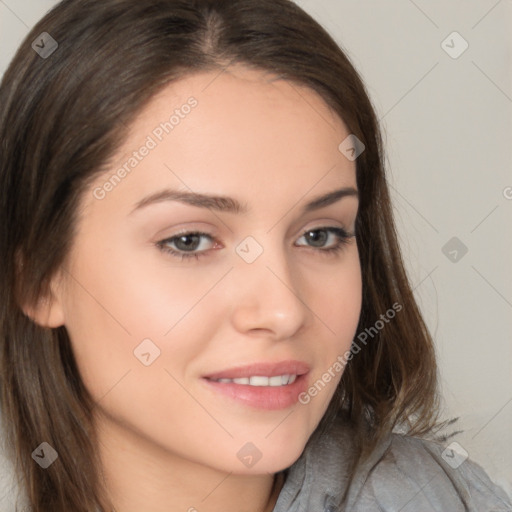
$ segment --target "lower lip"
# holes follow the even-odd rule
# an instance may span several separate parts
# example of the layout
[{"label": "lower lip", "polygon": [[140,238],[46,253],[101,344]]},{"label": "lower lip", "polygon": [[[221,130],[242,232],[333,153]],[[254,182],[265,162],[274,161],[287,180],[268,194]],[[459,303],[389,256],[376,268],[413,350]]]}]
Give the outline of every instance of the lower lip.
[{"label": "lower lip", "polygon": [[203,379],[210,388],[219,393],[227,396],[243,404],[256,408],[270,410],[276,410],[285,409],[292,406],[298,402],[298,397],[307,388],[306,373],[297,377],[295,381],[291,384],[283,386],[254,386],[231,383],[223,383],[207,379]]}]

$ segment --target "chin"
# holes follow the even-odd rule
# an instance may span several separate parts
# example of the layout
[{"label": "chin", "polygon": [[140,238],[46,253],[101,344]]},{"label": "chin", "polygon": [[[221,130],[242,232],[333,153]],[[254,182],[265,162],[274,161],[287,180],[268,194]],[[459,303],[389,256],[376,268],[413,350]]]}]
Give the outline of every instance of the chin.
[{"label": "chin", "polygon": [[286,469],[293,465],[300,457],[303,451],[304,445],[295,449],[277,453],[272,453],[262,454],[262,457],[253,465],[249,467],[245,466],[237,458],[234,463],[232,460],[227,462],[227,466],[219,469],[222,469],[223,471],[239,475],[253,475],[251,476],[274,474]]},{"label": "chin", "polygon": [[[259,469],[268,473],[276,473],[285,469],[291,466],[299,459],[303,452],[305,445],[296,446],[296,449],[291,449],[287,450],[282,453],[278,454],[272,454],[266,462],[266,464],[262,464],[262,468]],[[259,462],[263,462],[263,458],[262,460]]]},{"label": "chin", "polygon": [[273,474],[288,468],[297,461],[303,452],[311,433],[307,430],[290,424],[289,428],[284,428],[284,425],[279,426],[273,433],[271,429],[265,431],[265,436],[247,436],[250,441],[238,443],[235,450],[236,456],[233,465],[233,460],[229,461],[231,467],[227,470],[239,474]]}]

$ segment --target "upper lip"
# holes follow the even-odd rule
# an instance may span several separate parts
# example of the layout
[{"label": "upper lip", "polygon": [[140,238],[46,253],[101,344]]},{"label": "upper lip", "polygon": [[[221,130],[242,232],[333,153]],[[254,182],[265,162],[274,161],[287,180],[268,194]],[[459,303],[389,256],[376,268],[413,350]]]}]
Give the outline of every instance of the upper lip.
[{"label": "upper lip", "polygon": [[267,362],[261,362],[240,366],[234,367],[203,376],[208,379],[231,379],[255,376],[264,376],[271,377],[281,375],[301,375],[306,373],[310,370],[310,366],[304,362],[293,360],[271,363]]}]

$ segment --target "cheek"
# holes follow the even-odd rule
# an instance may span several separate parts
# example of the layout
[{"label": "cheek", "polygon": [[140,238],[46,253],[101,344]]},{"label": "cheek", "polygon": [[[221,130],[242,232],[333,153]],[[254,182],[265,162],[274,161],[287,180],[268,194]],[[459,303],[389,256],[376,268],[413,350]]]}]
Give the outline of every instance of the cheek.
[{"label": "cheek", "polygon": [[[97,404],[101,413],[117,424],[127,425],[144,437],[148,436],[163,442],[167,439],[177,439],[177,445],[187,446],[186,435],[200,436],[200,427],[204,429],[204,411],[190,396],[185,385],[189,364],[202,352],[211,332],[210,326],[196,321],[194,315],[203,314],[201,298],[211,286],[210,282],[196,283],[187,271],[164,272],[160,268],[140,262],[135,256],[128,261],[123,261],[111,254],[106,258],[85,249],[70,269],[73,276],[66,301],[66,324],[82,381]],[[161,276],[172,275],[177,278],[167,283]],[[197,425],[198,432],[191,428],[190,423]]]},{"label": "cheek", "polygon": [[319,335],[315,339],[315,343],[321,343],[322,350],[316,350],[316,360],[315,371],[311,376],[308,389],[301,399],[301,403],[315,410],[314,416],[319,420],[327,408],[345,369],[352,342],[356,335],[361,310],[362,298],[362,284],[361,271],[357,248],[352,247],[345,257],[344,262],[328,275],[310,283],[311,308],[317,317],[317,331]]},{"label": "cheek", "polygon": [[[200,348],[191,343],[175,343],[176,337],[185,321],[185,317],[192,317],[201,298],[211,286],[211,280],[191,279],[192,269],[165,268],[165,259],[161,257],[158,261],[141,260],[136,251],[125,250],[116,252],[116,244],[112,242],[112,251],[99,251],[94,244],[81,246],[69,268],[70,279],[64,303],[67,329],[70,336],[75,356],[84,384],[95,397],[103,397],[127,372],[136,373],[149,369],[143,363],[154,361],[155,366],[163,370],[161,355],[165,354],[167,361],[173,361],[172,367],[182,368],[188,359],[193,358]],[[141,378],[149,377],[147,372]]]},{"label": "cheek", "polygon": [[345,350],[349,348],[356,331],[361,310],[362,298],[362,281],[360,263],[357,248],[354,244],[345,255],[342,262],[321,276],[316,276],[315,280],[309,282],[309,295],[314,299],[311,303],[313,311],[317,314],[319,323],[325,327],[326,339],[331,350]]}]

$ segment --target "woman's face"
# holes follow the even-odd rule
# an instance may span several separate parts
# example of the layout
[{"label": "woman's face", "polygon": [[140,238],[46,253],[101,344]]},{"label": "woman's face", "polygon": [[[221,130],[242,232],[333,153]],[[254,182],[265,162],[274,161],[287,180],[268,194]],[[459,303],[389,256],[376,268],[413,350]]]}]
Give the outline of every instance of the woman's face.
[{"label": "woman's face", "polygon": [[[197,74],[170,85],[152,101],[133,124],[129,135],[105,174],[99,177],[83,197],[74,245],[55,289],[54,313],[67,328],[83,382],[98,404],[93,411],[105,445],[145,450],[157,457],[189,461],[239,474],[276,472],[294,463],[326,410],[341,375],[339,358],[349,349],[357,327],[361,304],[361,277],[356,238],[343,236],[354,232],[358,203],[354,162],[337,148],[351,133],[313,91],[281,80],[272,82],[263,74],[238,67],[227,72]],[[344,191],[329,200],[315,201],[339,190]]]}]

